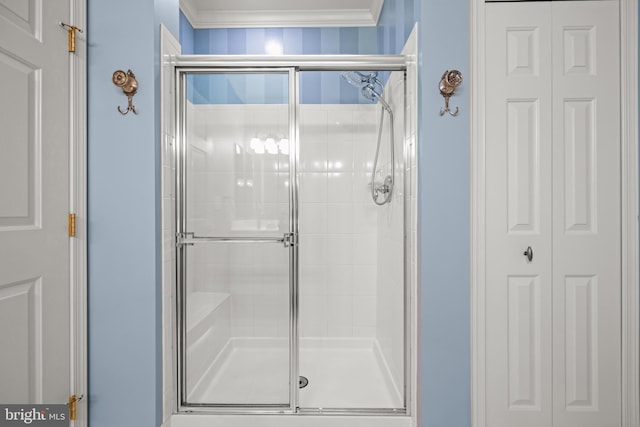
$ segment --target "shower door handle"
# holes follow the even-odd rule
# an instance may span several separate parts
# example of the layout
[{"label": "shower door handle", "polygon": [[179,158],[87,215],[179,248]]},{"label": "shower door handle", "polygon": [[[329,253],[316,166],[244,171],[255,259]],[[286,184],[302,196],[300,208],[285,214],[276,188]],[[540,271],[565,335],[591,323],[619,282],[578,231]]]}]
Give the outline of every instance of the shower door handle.
[{"label": "shower door handle", "polygon": [[293,233],[286,233],[281,237],[237,237],[215,236],[205,236],[207,237],[196,236],[192,233],[177,233],[176,238],[176,246],[181,246],[198,244],[219,243],[232,243],[236,244],[241,243],[282,243],[286,247],[297,245],[297,235]]},{"label": "shower door handle", "polygon": [[283,239],[283,241],[285,248],[295,246],[299,243],[298,242],[297,234],[293,233],[285,233]]}]

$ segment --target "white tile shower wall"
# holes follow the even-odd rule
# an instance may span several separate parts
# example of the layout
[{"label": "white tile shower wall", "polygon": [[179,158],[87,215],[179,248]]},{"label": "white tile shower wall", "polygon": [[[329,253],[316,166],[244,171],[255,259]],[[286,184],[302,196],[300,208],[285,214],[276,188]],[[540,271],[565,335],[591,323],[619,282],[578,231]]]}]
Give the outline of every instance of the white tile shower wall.
[{"label": "white tile shower wall", "polygon": [[376,325],[376,232],[377,212],[369,196],[370,173],[375,151],[375,105],[300,105],[300,112],[300,290],[300,337],[374,337]]},{"label": "white tile shower wall", "polygon": [[[394,134],[395,146],[394,155],[395,171],[394,180],[395,184],[392,202],[378,208],[377,242],[379,261],[377,265],[377,304],[376,311],[378,324],[376,336],[399,393],[404,383],[404,309],[405,305],[404,292],[404,244],[405,198],[410,196],[404,192],[405,162],[404,155],[405,145],[404,124],[405,116],[405,92],[404,75],[400,72],[393,72],[387,84],[384,95],[394,112]],[[391,172],[389,149],[384,144],[381,148],[381,181]],[[385,121],[383,132],[383,144],[388,142],[388,127],[389,121]]]},{"label": "white tile shower wall", "polygon": [[[190,165],[194,175],[188,184],[188,196],[192,201],[188,215],[191,229],[199,236],[281,236],[289,230],[289,212],[288,205],[289,185],[287,147],[277,143],[288,138],[288,115],[286,106],[234,105],[195,105],[188,119],[193,125],[189,130],[189,139],[195,142],[190,157]],[[283,246],[275,244],[214,244],[202,247],[193,254],[189,268],[193,273],[192,291],[228,294],[230,337],[286,337],[289,330],[288,303],[289,278],[288,252]],[[210,354],[215,355],[219,349],[210,349]],[[271,146],[270,137],[278,147]]]},{"label": "white tile shower wall", "polygon": [[[198,106],[208,149],[206,179],[207,191],[202,200],[206,207],[207,219],[203,232],[209,235],[229,233],[235,235],[247,234],[280,236],[288,230],[288,159],[282,147],[275,145],[288,137],[288,115],[286,107],[278,106]],[[273,148],[275,153],[268,152]]]},{"label": "white tile shower wall", "polygon": [[[230,317],[229,285],[225,279],[226,268],[229,258],[227,253],[218,246],[197,245],[186,248],[187,252],[186,314],[187,324],[186,374],[187,392],[190,396],[216,355],[220,352],[231,336]],[[210,146],[200,124],[205,119],[197,107],[187,102],[187,143],[186,147],[187,161],[187,229],[196,231],[199,235],[206,229],[207,217],[207,195],[210,190],[207,178]]]},{"label": "white tile shower wall", "polygon": [[[301,105],[300,112],[300,329],[301,337],[375,337],[379,315],[377,305],[379,207],[371,203],[369,182],[375,151],[378,114],[375,105]],[[282,137],[287,135],[286,109],[272,114],[273,106],[197,106],[193,107],[192,127],[189,131],[193,146],[190,160],[194,176],[188,186],[193,203],[189,208],[190,225],[201,235],[217,235],[234,234],[242,225],[249,234],[283,235],[288,229],[288,165],[282,154],[256,153],[251,151],[251,138]],[[192,291],[230,293],[231,336],[274,337],[288,334],[288,261],[285,250],[275,246],[224,245],[204,248],[191,257],[195,280],[189,286]],[[253,191],[243,192],[249,182]],[[262,228],[254,228],[261,222],[269,225]],[[402,162],[402,149],[398,148],[398,157]]]}]

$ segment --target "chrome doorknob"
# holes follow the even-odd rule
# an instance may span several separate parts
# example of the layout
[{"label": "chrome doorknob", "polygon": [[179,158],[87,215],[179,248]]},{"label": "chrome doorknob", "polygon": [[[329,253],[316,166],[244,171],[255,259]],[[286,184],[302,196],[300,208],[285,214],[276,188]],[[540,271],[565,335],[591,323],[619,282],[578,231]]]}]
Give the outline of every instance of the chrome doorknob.
[{"label": "chrome doorknob", "polygon": [[531,262],[533,258],[533,252],[531,247],[530,246],[524,251],[523,255],[527,257],[528,261]]}]

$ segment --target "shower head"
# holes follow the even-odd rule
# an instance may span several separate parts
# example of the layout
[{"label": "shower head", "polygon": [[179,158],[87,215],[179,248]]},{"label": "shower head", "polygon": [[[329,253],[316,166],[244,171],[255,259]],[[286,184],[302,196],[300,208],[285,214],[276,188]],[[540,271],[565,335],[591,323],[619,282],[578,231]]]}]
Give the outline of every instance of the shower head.
[{"label": "shower head", "polygon": [[366,74],[358,71],[350,71],[348,72],[343,72],[342,77],[350,84],[361,89],[362,95],[369,100],[374,101],[381,98],[380,94],[382,90],[382,83],[377,78],[378,72],[370,72]]},{"label": "shower head", "polygon": [[377,72],[371,72],[366,74],[358,71],[351,71],[347,72],[343,72],[342,77],[350,84],[361,89],[361,92],[364,97],[370,100],[374,101],[380,97],[380,92],[382,89],[382,84],[377,78]]},{"label": "shower head", "polygon": [[346,72],[342,72],[342,77],[349,83],[354,86],[359,87],[365,86],[366,84],[373,83],[377,80],[377,72],[371,72],[367,74],[357,71],[350,71]]}]

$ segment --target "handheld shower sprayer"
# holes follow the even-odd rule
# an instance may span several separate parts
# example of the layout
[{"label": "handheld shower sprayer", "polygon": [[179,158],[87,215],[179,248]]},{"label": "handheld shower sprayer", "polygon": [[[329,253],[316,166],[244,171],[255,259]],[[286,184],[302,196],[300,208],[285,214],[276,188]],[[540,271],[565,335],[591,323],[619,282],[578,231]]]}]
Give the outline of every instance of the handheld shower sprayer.
[{"label": "handheld shower sprayer", "polygon": [[[382,106],[377,141],[377,145],[370,183],[372,200],[378,205],[383,205],[391,202],[393,194],[395,170],[394,150],[394,137],[393,112],[390,106],[381,95],[383,88],[382,83],[377,78],[378,72],[370,72],[366,74],[358,71],[342,72],[342,76],[349,84],[360,88],[361,94],[367,99],[374,101],[378,100]],[[382,183],[375,182],[379,157],[385,110],[389,116],[389,131],[390,153],[391,173],[385,177]]]}]

